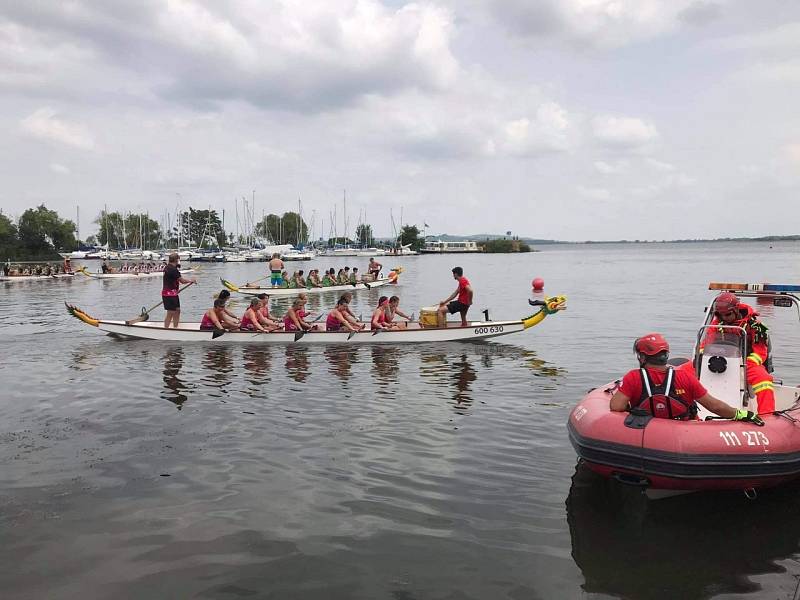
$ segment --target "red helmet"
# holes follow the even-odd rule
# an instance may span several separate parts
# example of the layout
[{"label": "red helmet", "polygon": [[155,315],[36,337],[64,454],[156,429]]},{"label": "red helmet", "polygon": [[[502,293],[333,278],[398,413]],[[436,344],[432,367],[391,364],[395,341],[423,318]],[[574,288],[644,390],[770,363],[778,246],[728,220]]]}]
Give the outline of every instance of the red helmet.
[{"label": "red helmet", "polygon": [[634,343],[634,352],[638,354],[643,354],[647,356],[654,356],[664,351],[669,352],[669,345],[666,339],[659,333],[649,333],[636,339]]},{"label": "red helmet", "polygon": [[739,299],[733,292],[722,292],[715,298],[713,306],[715,313],[724,314],[739,307]]}]

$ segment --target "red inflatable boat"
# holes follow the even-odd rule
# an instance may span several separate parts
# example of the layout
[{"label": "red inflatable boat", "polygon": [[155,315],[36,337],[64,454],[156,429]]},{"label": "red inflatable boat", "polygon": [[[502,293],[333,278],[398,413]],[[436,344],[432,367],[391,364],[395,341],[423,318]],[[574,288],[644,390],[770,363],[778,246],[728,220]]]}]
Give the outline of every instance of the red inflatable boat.
[{"label": "red inflatable boat", "polygon": [[[701,407],[698,421],[679,421],[610,410],[609,402],[617,383],[590,391],[572,411],[568,421],[569,438],[579,457],[592,470],[604,476],[653,490],[699,490],[740,489],[746,491],[781,484],[800,475],[800,388],[783,385],[775,381],[776,412],[762,416],[766,425],[760,428],[751,423],[722,420]],[[698,335],[694,362],[683,367],[694,368],[709,393],[735,407],[755,410],[755,401],[746,385],[745,331],[737,327],[738,340],[719,343],[706,344],[702,353],[696,349],[710,327],[711,311],[707,310],[706,320]],[[780,286],[765,284],[711,284],[710,289],[730,290],[745,298],[769,296],[771,305],[795,307],[800,318],[800,299],[790,292],[800,291],[800,286]]]}]

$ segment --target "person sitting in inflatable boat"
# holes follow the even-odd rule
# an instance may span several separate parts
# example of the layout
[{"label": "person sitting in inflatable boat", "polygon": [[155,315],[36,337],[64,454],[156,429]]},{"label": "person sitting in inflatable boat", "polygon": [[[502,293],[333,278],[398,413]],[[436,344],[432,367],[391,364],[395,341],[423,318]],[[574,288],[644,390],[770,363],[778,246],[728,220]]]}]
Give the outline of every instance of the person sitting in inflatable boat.
[{"label": "person sitting in inflatable boat", "polygon": [[751,411],[737,410],[726,403],[710,395],[692,371],[687,369],[675,369],[668,364],[669,352],[669,343],[660,333],[650,333],[635,340],[633,349],[641,368],[629,371],[623,378],[619,387],[610,400],[610,410],[619,412],[640,409],[655,417],[682,420],[692,420],[697,418],[697,403],[723,418],[750,422],[763,427],[764,421]]},{"label": "person sitting in inflatable boat", "polygon": [[[774,381],[768,370],[770,365],[768,328],[758,318],[758,313],[749,305],[740,301],[734,293],[725,291],[719,294],[715,299],[713,305],[714,317],[710,324],[713,326],[717,325],[739,327],[745,330],[747,337],[747,357],[746,380],[756,397],[759,414],[775,412]],[[726,334],[723,330],[710,329],[700,348],[701,352],[705,345],[713,341],[725,338]]]}]

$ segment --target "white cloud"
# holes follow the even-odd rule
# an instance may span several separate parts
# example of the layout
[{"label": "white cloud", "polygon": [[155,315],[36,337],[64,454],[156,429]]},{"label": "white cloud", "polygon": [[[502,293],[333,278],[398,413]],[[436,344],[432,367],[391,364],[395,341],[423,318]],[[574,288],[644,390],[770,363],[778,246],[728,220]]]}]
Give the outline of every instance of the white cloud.
[{"label": "white cloud", "polygon": [[595,161],[593,164],[596,170],[600,173],[605,175],[618,174],[627,171],[629,167],[628,161],[624,160],[619,160],[611,162],[603,161]]},{"label": "white cloud", "polygon": [[655,170],[663,172],[671,172],[675,170],[674,165],[649,157],[645,159],[645,163]]},{"label": "white cloud", "polygon": [[43,107],[23,119],[20,123],[21,129],[26,133],[38,138],[56,142],[84,150],[92,150],[96,146],[91,134],[85,126],[75,123],[71,123],[58,117],[54,109],[47,107]]},{"label": "white cloud", "polygon": [[659,135],[655,125],[638,118],[604,115],[595,117],[592,121],[592,128],[595,139],[601,144],[607,147],[625,151],[640,151],[658,139]]},{"label": "white cloud", "polygon": [[498,22],[513,32],[524,37],[557,37],[579,45],[598,47],[616,47],[657,37],[675,30],[684,22],[698,24],[712,20],[720,13],[712,8],[699,6],[701,3],[694,0],[672,0],[668,2],[657,0],[484,0],[478,2],[485,6]]},{"label": "white cloud", "polygon": [[577,186],[577,190],[581,196],[588,199],[598,201],[605,201],[611,199],[611,192],[604,188],[598,188],[582,186]]},{"label": "white cloud", "polygon": [[227,101],[244,101],[260,107],[300,111],[318,111],[348,105],[368,94],[392,94],[408,89],[444,90],[456,79],[460,67],[450,48],[453,25],[451,13],[438,5],[409,3],[393,11],[376,0],[311,0],[301,3],[290,0],[254,1],[229,4],[172,0],[161,3],[96,3],[78,0],[68,3],[23,3],[6,11],[22,23],[45,22],[51,38],[41,43],[70,43],[123,70],[132,69],[140,81],[146,81],[155,94],[175,102],[195,106],[213,105]]},{"label": "white cloud", "polygon": [[51,163],[49,166],[50,170],[55,173],[62,174],[70,174],[70,169],[62,164],[56,163]]}]

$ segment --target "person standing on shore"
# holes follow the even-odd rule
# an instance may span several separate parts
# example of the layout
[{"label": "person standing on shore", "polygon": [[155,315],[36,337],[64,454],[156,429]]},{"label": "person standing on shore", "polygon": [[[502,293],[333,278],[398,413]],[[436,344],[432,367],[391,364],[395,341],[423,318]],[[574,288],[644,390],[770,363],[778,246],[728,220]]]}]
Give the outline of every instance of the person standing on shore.
[{"label": "person standing on shore", "polygon": [[166,316],[164,322],[164,327],[169,328],[171,322],[176,329],[180,320],[180,313],[179,288],[180,284],[196,283],[196,279],[186,279],[181,276],[178,263],[179,257],[177,253],[172,253],[169,257],[168,262],[163,274],[162,297],[164,307],[166,311]]},{"label": "person standing on shore", "polygon": [[284,262],[282,261],[279,253],[274,253],[269,263],[271,284],[273,288],[280,287],[283,282],[283,278],[282,273],[284,269]]},{"label": "person standing on shore", "polygon": [[458,285],[455,291],[447,298],[439,303],[437,315],[437,323],[439,327],[447,327],[446,316],[448,314],[460,313],[461,319],[461,326],[464,327],[468,325],[466,318],[467,312],[473,301],[473,290],[469,281],[463,274],[463,269],[459,266],[452,268],[453,278],[458,281]]}]

